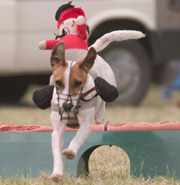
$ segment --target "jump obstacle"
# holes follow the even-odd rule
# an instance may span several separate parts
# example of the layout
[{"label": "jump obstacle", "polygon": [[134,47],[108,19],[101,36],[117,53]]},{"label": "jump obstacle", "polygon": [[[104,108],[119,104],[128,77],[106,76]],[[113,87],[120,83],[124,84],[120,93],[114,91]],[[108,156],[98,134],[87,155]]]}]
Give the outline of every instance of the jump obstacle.
[{"label": "jump obstacle", "polygon": [[[108,122],[100,125],[92,125],[92,132],[91,134],[85,143],[80,149],[77,156],[74,160],[68,160],[64,157],[64,168],[66,173],[74,176],[78,176],[82,174],[89,174],[89,169],[88,164],[90,156],[94,150],[103,145],[114,145],[124,150],[128,156],[130,161],[130,174],[138,177],[142,174],[144,177],[167,176],[171,177],[175,175],[176,178],[180,179],[180,122],[168,122],[146,123],[125,123],[113,124]],[[33,178],[37,177],[41,172],[50,173],[52,172],[53,160],[51,148],[51,136],[52,128],[49,126],[33,126],[13,125],[4,123],[0,123],[0,176],[26,176],[28,173]],[[76,133],[75,130],[69,129],[67,128],[64,135],[64,144],[66,148]]]}]

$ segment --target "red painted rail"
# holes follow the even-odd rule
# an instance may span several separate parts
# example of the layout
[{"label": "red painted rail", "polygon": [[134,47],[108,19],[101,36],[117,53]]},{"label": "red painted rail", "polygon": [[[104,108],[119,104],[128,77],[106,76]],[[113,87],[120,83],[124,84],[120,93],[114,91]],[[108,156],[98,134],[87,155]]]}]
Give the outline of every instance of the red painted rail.
[{"label": "red painted rail", "polygon": [[[97,125],[92,125],[92,131],[135,131],[154,130],[180,130],[180,122],[169,122],[165,121],[167,122],[155,122],[151,123],[143,122],[138,122],[120,123],[116,124],[109,122],[103,124]],[[50,126],[46,126],[28,125],[23,125],[11,124],[3,122],[1,123],[0,124],[0,132],[52,132],[52,127]],[[76,131],[77,129],[66,128],[65,131]]]}]

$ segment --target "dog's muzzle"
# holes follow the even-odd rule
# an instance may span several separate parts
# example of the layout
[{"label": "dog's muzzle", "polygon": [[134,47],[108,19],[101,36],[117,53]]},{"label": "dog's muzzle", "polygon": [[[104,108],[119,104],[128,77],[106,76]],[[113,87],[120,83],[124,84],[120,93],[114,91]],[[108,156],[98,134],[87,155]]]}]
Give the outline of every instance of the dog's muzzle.
[{"label": "dog's muzzle", "polygon": [[65,112],[70,112],[73,107],[73,103],[71,101],[70,103],[64,102],[63,104],[63,108]]},{"label": "dog's muzzle", "polygon": [[[70,94],[66,94],[58,93],[57,89],[56,91],[57,92],[58,106],[59,111],[58,109],[58,111],[61,117],[60,119],[63,120],[77,120],[78,109],[80,108],[79,101],[80,103],[81,94],[74,96]],[[62,115],[65,113],[67,113],[65,117]],[[60,101],[63,101],[61,105],[60,102]]]}]

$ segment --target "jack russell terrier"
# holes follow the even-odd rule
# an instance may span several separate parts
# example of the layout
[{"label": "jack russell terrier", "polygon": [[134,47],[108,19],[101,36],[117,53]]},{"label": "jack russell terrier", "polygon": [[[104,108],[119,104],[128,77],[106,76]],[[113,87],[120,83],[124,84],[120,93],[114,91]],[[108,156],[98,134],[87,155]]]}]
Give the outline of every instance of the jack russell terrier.
[{"label": "jack russell terrier", "polygon": [[[94,117],[95,123],[100,124],[104,120],[105,112],[105,103],[99,95],[98,97],[98,90],[95,85],[95,82],[93,77],[94,71],[98,71],[98,76],[104,79],[112,85],[116,87],[116,80],[113,72],[109,64],[104,61],[96,52],[97,52],[103,49],[110,43],[113,41],[119,41],[132,39],[136,39],[144,37],[143,33],[136,31],[115,31],[105,35],[95,42],[95,44],[91,46],[84,56],[82,60],[78,61],[68,60],[66,62],[65,55],[65,43],[62,41],[55,45],[52,51],[51,56],[51,64],[53,71],[53,83],[54,87],[53,94],[51,102],[51,107],[52,111],[50,116],[50,120],[53,128],[52,137],[52,150],[53,154],[54,162],[53,172],[50,179],[59,179],[63,177],[64,170],[63,161],[63,155],[68,159],[74,159],[76,156],[80,147],[86,140],[91,132],[91,123]],[[79,128],[76,135],[70,143],[68,148],[64,149],[63,135],[65,127],[66,126],[74,128]]]},{"label": "jack russell terrier", "polygon": [[[91,123],[94,117],[97,124],[101,123],[104,118],[105,112],[105,102],[99,97],[95,87],[94,81],[92,77],[88,72],[94,68],[96,68],[101,76],[106,79],[114,77],[113,73],[109,65],[101,58],[97,56],[96,50],[92,46],[89,50],[86,57],[80,61],[65,61],[65,46],[64,42],[59,42],[53,49],[51,56],[51,65],[53,70],[54,90],[53,97],[51,103],[52,113],[51,111],[50,120],[53,128],[52,137],[52,148],[54,160],[54,165],[53,172],[51,176],[52,179],[57,179],[63,177],[63,155],[68,159],[73,159],[75,158],[80,147],[86,140],[91,132]],[[75,127],[79,126],[79,128],[76,135],[71,142],[68,148],[64,150],[63,141],[63,135],[65,126]],[[116,82],[115,78],[110,81],[114,81],[114,86]]]}]

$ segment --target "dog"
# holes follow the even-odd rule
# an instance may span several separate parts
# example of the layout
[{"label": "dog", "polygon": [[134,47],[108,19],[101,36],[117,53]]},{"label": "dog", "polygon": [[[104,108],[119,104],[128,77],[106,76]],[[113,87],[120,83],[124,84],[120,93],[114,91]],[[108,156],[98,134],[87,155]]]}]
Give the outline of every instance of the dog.
[{"label": "dog", "polygon": [[[98,92],[96,90],[94,81],[92,77],[89,73],[95,67],[99,72],[99,74],[106,79],[113,77],[114,85],[116,85],[115,77],[111,74],[113,73],[109,65],[102,59],[97,57],[96,51],[92,46],[89,50],[86,56],[83,60],[79,61],[65,61],[65,46],[64,42],[60,42],[53,48],[50,61],[53,71],[54,90],[52,99],[51,104],[52,112],[51,110],[50,120],[53,128],[52,137],[52,149],[54,161],[53,174],[49,177],[52,179],[58,179],[63,177],[63,155],[68,159],[74,159],[76,156],[80,147],[87,139],[91,132],[91,124],[93,117],[98,124],[104,119],[105,111],[105,102],[98,96]],[[63,136],[64,130],[68,123],[71,127],[75,126],[79,126],[79,128],[76,135],[70,143],[67,149],[64,149],[63,142]]]},{"label": "dog", "polygon": [[[66,60],[66,54],[68,57],[68,49],[65,54],[65,43],[62,41],[55,45],[52,50],[50,62],[53,70],[53,82],[54,88],[51,103],[51,110],[50,121],[53,128],[52,137],[52,150],[54,161],[53,172],[50,177],[52,179],[59,179],[63,177],[64,170],[63,163],[63,154],[68,159],[74,159],[76,156],[80,147],[87,139],[91,132],[91,123],[94,119],[97,124],[101,124],[105,116],[105,101],[99,96],[98,90],[95,85],[95,76],[97,75],[115,87],[117,86],[115,76],[109,64],[102,59],[97,53],[106,47],[110,43],[113,41],[120,41],[132,39],[138,39],[144,37],[143,33],[136,31],[116,31],[106,34],[99,39],[85,52],[81,52],[83,59],[77,60]],[[64,130],[66,126],[74,128],[79,128],[76,135],[70,143],[67,149],[64,149],[63,138]]]}]

